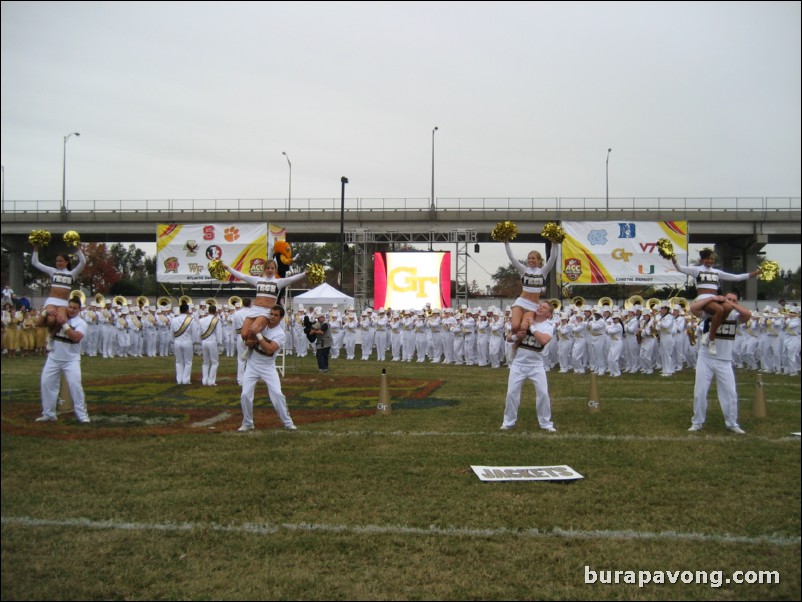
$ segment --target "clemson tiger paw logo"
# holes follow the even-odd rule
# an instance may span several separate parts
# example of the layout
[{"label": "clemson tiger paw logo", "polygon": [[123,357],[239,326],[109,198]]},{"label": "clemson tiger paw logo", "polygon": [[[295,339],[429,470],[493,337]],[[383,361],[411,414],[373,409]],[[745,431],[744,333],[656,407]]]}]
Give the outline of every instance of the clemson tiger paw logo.
[{"label": "clemson tiger paw logo", "polygon": [[228,242],[232,242],[236,241],[239,237],[239,232],[238,228],[232,226],[232,227],[225,228],[224,233],[224,239]]}]

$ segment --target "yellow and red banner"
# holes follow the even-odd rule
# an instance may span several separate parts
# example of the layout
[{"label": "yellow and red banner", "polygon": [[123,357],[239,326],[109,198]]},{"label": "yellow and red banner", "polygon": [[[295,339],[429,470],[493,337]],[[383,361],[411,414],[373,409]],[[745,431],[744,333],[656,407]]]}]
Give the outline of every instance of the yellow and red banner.
[{"label": "yellow and red banner", "polygon": [[[249,273],[257,276],[262,274],[268,257],[267,236],[267,224],[158,224],[157,229],[157,281],[172,283],[207,283],[218,282],[209,273],[207,264],[214,259],[220,259],[240,272]],[[234,281],[233,277],[229,276],[229,281]]]},{"label": "yellow and red banner", "polygon": [[562,283],[589,285],[600,284],[647,285],[668,285],[685,286],[688,277],[674,269],[671,261],[661,258],[658,252],[657,241],[661,238],[668,238],[672,242],[679,265],[687,264],[687,221],[646,222],[623,222],[561,222],[567,235],[561,246],[560,278]]}]

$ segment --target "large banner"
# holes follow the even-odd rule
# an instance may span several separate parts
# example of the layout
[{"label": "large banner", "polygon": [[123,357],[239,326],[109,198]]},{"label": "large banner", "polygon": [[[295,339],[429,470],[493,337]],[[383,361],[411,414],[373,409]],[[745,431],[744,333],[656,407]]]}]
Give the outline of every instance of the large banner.
[{"label": "large banner", "polygon": [[[267,258],[267,224],[158,224],[157,229],[157,282],[203,284],[219,282],[209,274],[208,263],[214,259],[221,259],[239,271],[256,275],[262,275]],[[234,281],[233,277],[229,276],[229,281]]]},{"label": "large banner", "polygon": [[389,252],[374,254],[374,304],[376,308],[382,307],[397,310],[414,310],[423,309],[428,302],[431,309],[449,307],[451,299],[451,284],[450,273],[451,265],[450,252]]},{"label": "large banner", "polygon": [[648,285],[667,285],[684,286],[687,281],[687,276],[676,271],[671,262],[660,257],[656,243],[661,237],[671,240],[680,265],[687,265],[687,221],[668,221],[664,222],[561,222],[567,236],[562,244],[561,283],[592,285],[600,284]]}]

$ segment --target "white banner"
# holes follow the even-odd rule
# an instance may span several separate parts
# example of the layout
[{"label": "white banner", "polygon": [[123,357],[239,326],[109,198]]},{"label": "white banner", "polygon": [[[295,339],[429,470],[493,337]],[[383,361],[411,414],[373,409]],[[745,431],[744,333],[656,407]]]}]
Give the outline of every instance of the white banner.
[{"label": "white banner", "polygon": [[[267,224],[159,224],[157,230],[157,281],[172,283],[194,283],[203,284],[220,282],[211,277],[208,270],[208,263],[214,259],[221,259],[240,272],[261,275],[267,260]],[[230,275],[229,281],[235,281]]]},{"label": "white banner", "polygon": [[665,285],[684,286],[687,281],[686,275],[676,271],[670,261],[659,256],[656,242],[662,238],[671,239],[679,265],[687,265],[687,222],[681,221],[665,222],[561,222],[567,236],[561,245],[562,261],[560,270],[562,283],[589,285],[600,284],[644,285]]},{"label": "white banner", "polygon": [[569,466],[560,465],[558,466],[505,467],[475,466],[471,467],[480,480],[488,482],[493,481],[522,481],[575,480],[585,478]]}]

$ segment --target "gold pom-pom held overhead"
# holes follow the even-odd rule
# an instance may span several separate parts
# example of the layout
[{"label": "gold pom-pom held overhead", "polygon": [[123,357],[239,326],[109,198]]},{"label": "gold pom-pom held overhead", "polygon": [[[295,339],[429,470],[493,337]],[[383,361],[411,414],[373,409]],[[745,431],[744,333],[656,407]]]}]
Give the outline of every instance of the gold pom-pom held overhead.
[{"label": "gold pom-pom held overhead", "polygon": [[325,272],[323,266],[319,264],[310,264],[307,268],[306,272],[307,274],[307,279],[311,285],[316,286],[322,284],[325,280]]},{"label": "gold pom-pom held overhead", "polygon": [[51,233],[45,230],[33,230],[30,234],[28,239],[29,243],[35,246],[46,246],[50,243],[51,237]]},{"label": "gold pom-pom held overhead", "polygon": [[778,262],[766,260],[764,260],[758,267],[759,272],[758,279],[766,281],[771,281],[778,277],[780,269]]},{"label": "gold pom-pom held overhead", "polygon": [[64,242],[69,246],[78,247],[80,244],[80,235],[75,231],[72,230],[65,233],[63,237]]},{"label": "gold pom-pom held overhead", "polygon": [[502,242],[514,240],[518,232],[516,224],[510,221],[505,221],[497,224],[491,232],[491,238],[496,241]]},{"label": "gold pom-pom held overhead", "polygon": [[545,239],[553,243],[561,244],[564,240],[566,236],[566,233],[563,227],[558,224],[553,222],[548,222],[544,227],[541,234]]},{"label": "gold pom-pom held overhead", "polygon": [[665,259],[672,260],[676,257],[672,242],[666,238],[660,238],[657,242],[657,246],[658,252],[661,257]]},{"label": "gold pom-pom held overhead", "polygon": [[221,281],[227,281],[229,274],[225,267],[222,266],[222,261],[218,259],[215,259],[208,263],[208,270],[211,276],[215,279]]}]

